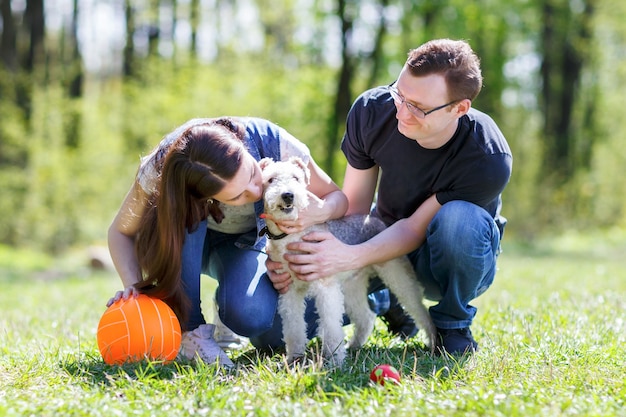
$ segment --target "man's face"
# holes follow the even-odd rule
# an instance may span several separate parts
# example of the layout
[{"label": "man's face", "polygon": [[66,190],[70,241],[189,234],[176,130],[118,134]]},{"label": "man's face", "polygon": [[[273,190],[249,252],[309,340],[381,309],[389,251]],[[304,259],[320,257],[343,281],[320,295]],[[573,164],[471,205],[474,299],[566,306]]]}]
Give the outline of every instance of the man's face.
[{"label": "man's face", "polygon": [[410,104],[427,113],[431,110],[450,102],[446,83],[443,76],[434,74],[422,77],[416,77],[410,74],[405,66],[395,84],[397,92],[404,102],[394,100],[397,110],[398,130],[405,136],[418,142],[422,147],[434,149],[443,146],[455,134],[458,119],[469,110],[469,100],[462,100],[451,104],[441,109],[434,111],[423,118],[418,117],[410,111],[406,104]]}]

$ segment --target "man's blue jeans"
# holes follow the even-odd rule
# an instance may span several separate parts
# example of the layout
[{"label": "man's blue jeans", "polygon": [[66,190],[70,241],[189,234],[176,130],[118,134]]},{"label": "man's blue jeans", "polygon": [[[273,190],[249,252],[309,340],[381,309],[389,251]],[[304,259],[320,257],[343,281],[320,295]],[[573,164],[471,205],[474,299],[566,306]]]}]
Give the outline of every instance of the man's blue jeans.
[{"label": "man's blue jeans", "polygon": [[496,271],[496,263],[500,250],[500,230],[492,217],[482,207],[463,201],[452,201],[443,205],[428,227],[425,244],[408,255],[414,266],[419,280],[425,288],[426,299],[439,302],[430,308],[430,313],[434,323],[438,328],[447,329],[465,328],[471,325],[477,310],[469,303],[487,290],[493,282]]}]

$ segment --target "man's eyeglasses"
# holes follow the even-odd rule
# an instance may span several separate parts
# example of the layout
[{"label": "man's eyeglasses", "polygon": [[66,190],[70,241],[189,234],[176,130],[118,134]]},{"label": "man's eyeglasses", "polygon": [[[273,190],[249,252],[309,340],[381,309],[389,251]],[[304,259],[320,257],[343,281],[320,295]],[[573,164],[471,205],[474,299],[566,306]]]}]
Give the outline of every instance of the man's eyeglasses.
[{"label": "man's eyeglasses", "polygon": [[442,109],[461,100],[455,100],[443,105],[434,108],[428,111],[425,111],[410,103],[402,96],[396,88],[394,84],[388,87],[390,93],[392,98],[397,105],[401,107],[404,102],[409,112],[418,118],[423,119],[428,115],[438,110]]}]

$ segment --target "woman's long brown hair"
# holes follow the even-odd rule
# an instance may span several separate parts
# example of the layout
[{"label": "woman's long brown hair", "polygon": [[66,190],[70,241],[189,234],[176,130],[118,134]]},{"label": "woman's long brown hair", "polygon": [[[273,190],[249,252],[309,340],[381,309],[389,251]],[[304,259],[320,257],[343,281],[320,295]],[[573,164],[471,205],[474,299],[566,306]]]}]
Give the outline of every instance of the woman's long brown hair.
[{"label": "woman's long brown hair", "polygon": [[162,299],[172,308],[183,326],[187,317],[188,300],[185,294],[181,279],[182,259],[182,249],[186,231],[192,232],[210,212],[215,213],[209,206],[209,199],[221,191],[228,181],[234,177],[240,167],[246,150],[242,140],[244,130],[229,119],[218,119],[211,123],[193,126],[183,132],[172,144],[164,160],[159,185],[156,191],[149,200],[149,205],[141,223],[135,242],[135,248],[139,264],[143,274],[143,281],[135,285],[141,292]]}]

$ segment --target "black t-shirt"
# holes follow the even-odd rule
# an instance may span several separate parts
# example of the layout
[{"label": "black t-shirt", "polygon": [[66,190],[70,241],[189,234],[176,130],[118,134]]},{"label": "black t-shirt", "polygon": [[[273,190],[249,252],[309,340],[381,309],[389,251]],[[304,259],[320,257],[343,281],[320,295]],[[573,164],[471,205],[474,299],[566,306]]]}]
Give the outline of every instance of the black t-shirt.
[{"label": "black t-shirt", "polygon": [[435,193],[440,204],[455,200],[469,201],[482,207],[493,216],[502,231],[507,220],[500,215],[501,193],[509,181],[512,165],[511,151],[503,135],[493,120],[485,114],[473,109],[460,118],[456,133],[445,145],[437,149],[425,149],[414,140],[407,138],[398,131],[395,105],[386,87],[379,87],[364,92],[354,103],[348,116],[346,130],[341,147],[350,165],[357,169],[368,169],[378,164],[380,171],[380,179],[376,204],[376,214],[388,225],[413,214],[428,197]]}]

